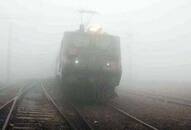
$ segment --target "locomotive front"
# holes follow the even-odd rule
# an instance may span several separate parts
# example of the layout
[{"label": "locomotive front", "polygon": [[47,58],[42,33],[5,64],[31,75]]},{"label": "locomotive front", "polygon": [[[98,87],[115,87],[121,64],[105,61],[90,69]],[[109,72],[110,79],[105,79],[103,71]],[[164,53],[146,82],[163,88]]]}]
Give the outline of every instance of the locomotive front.
[{"label": "locomotive front", "polygon": [[120,41],[118,37],[103,33],[91,32],[77,31],[72,32],[65,32],[64,37],[62,41],[62,46],[60,55],[60,60],[61,64],[60,65],[61,77],[63,84],[63,89],[66,94],[71,98],[75,100],[92,101],[92,100],[101,101],[105,101],[109,99],[115,95],[115,87],[119,84],[121,77],[121,66],[120,45]]}]

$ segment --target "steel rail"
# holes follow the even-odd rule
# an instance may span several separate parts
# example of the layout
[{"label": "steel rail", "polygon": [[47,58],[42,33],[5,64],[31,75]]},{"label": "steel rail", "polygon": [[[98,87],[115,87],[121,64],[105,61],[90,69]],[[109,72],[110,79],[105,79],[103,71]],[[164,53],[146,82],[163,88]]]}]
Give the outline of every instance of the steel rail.
[{"label": "steel rail", "polygon": [[159,130],[159,129],[141,120],[130,114],[123,110],[112,104],[110,104],[111,107],[118,112],[128,117],[129,117],[139,123],[150,129],[155,130]]},{"label": "steel rail", "polygon": [[53,105],[56,109],[59,114],[60,114],[62,118],[66,120],[69,125],[70,125],[73,130],[77,130],[77,129],[66,117],[63,113],[55,102],[53,98],[49,95],[42,82],[41,85],[41,86],[44,93],[46,97]]},{"label": "steel rail", "polygon": [[[9,112],[4,124],[3,125],[2,130],[6,130],[7,129],[12,115],[14,110],[15,109],[18,102],[19,99],[20,101],[20,99],[25,92],[29,90],[29,88],[32,88],[30,87],[32,86],[28,87],[25,91],[24,88],[20,89],[20,92],[19,90],[17,97],[16,95],[14,99],[12,99],[13,103],[10,110],[9,111]],[[51,104],[55,107],[57,112],[61,115],[62,118],[63,116],[61,112],[58,108],[58,107],[53,100],[48,94],[44,88],[42,86],[42,91],[44,92],[45,96],[46,97],[48,101],[50,101]],[[64,118],[69,126],[74,130],[78,130],[74,128],[67,122],[68,121]],[[9,104],[11,102],[10,100]]]},{"label": "steel rail", "polygon": [[84,117],[83,115],[80,111],[74,104],[70,103],[70,104],[77,113],[82,119],[89,128],[90,130],[94,130],[92,126],[91,127],[90,123],[88,123],[88,122]]},{"label": "steel rail", "polygon": [[[58,111],[64,118],[65,119],[67,120],[74,130],[80,130],[73,124],[75,123],[73,123],[69,120],[68,120],[66,115],[61,111],[57,105],[54,100],[48,93],[46,89],[43,84],[44,83],[41,83],[41,87],[42,87],[45,93],[45,94],[47,97],[57,109]],[[70,105],[75,111],[79,116],[81,119],[86,125],[85,127],[87,127],[83,130],[95,130],[93,128],[84,117],[76,107],[71,103],[67,103],[69,104],[70,104]]]},{"label": "steel rail", "polygon": [[4,105],[4,106],[8,105],[11,101],[13,102],[10,109],[5,121],[5,123],[3,125],[2,130],[6,130],[10,120],[11,116],[16,105],[18,100],[24,92],[25,92],[30,88],[34,85],[33,84],[27,88],[28,89],[24,91],[24,90],[26,87],[27,86],[22,86],[24,87],[20,88],[16,96],[9,101],[9,102]]},{"label": "steel rail", "polygon": [[[8,108],[5,108],[8,107],[11,104],[10,109],[11,109],[12,106],[14,102],[15,99],[15,97],[11,99],[4,104],[0,107],[0,112],[3,112],[3,110],[8,110]],[[4,128],[5,126],[4,127],[5,123],[3,123],[2,129],[6,129]],[[5,118],[5,122],[7,121],[7,117],[8,115],[6,116],[6,118]],[[8,114],[10,113],[10,110],[8,111]],[[12,104],[11,103],[12,103]]]},{"label": "steel rail", "polygon": [[0,111],[12,102],[14,101],[15,97],[14,97],[1,106],[0,107]]},{"label": "steel rail", "polygon": [[17,95],[14,99],[13,103],[7,117],[4,124],[2,128],[2,130],[6,130],[7,127],[11,116],[16,105],[18,98],[18,97]]}]

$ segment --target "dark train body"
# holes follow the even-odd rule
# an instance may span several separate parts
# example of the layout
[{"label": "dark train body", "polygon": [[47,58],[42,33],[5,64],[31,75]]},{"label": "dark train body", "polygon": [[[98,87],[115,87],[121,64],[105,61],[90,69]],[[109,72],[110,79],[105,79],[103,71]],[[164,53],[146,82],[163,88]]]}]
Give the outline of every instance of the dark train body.
[{"label": "dark train body", "polygon": [[77,31],[65,32],[63,37],[62,42],[59,58],[59,65],[57,75],[62,82],[62,89],[65,95],[74,100],[81,101],[95,101],[104,102],[110,99],[115,96],[115,87],[118,86],[121,78],[121,60],[120,45],[120,41],[119,37],[103,33],[95,32],[86,32],[82,30]]}]

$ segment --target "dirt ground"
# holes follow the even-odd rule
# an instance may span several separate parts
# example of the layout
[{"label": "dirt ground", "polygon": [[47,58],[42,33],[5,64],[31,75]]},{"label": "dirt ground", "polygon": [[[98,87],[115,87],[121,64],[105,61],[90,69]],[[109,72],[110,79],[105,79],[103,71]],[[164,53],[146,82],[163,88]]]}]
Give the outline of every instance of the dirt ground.
[{"label": "dirt ground", "polygon": [[14,84],[9,86],[3,87],[5,88],[0,89],[0,106],[4,104],[8,101],[15,96],[16,96],[16,95],[18,91],[22,86],[26,84],[27,83],[16,83],[18,84]]},{"label": "dirt ground", "polygon": [[191,128],[191,107],[187,107],[179,105],[162,102],[151,99],[147,97],[140,96],[131,94],[124,90],[119,90],[118,88],[118,93],[119,97],[117,97],[114,101],[124,109],[128,112],[156,127],[163,130],[190,130]]}]

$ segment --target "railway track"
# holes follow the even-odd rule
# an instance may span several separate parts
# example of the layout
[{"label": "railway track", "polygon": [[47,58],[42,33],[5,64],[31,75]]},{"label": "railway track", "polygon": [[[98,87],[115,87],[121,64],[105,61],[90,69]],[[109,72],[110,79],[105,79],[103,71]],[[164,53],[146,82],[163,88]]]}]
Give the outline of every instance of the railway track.
[{"label": "railway track", "polygon": [[[58,108],[60,108],[60,112],[64,114],[65,118],[67,118],[67,119],[73,127],[76,130],[93,130],[93,128],[89,123],[84,117],[84,116],[75,105],[70,102],[63,100],[61,101],[58,102],[60,103],[57,103]],[[50,97],[50,101],[51,99],[54,103],[55,101],[48,93],[45,88],[47,87],[44,86],[45,82],[41,84],[42,87],[45,91],[45,95],[46,93],[47,97]]]},{"label": "railway track", "polygon": [[[158,130],[158,129],[136,118],[129,114],[125,114],[121,112],[123,111],[119,111],[119,108],[117,109],[113,107],[115,106],[96,104],[98,105],[87,105],[77,104],[74,106],[70,104],[71,105],[65,105],[62,109],[66,112],[66,116],[68,115],[69,118],[74,118],[70,120],[73,120],[75,117],[76,122],[80,122],[78,120],[73,112],[77,110],[78,111],[75,113],[79,113],[80,116],[84,118],[86,123],[84,123],[89,125],[91,129],[100,130],[110,129],[113,130],[131,130],[129,129],[136,130]],[[51,86],[48,87],[50,91],[51,92],[54,90],[51,90]],[[50,94],[54,95],[60,92],[56,92]],[[82,127],[79,125],[76,127],[79,129]],[[45,83],[47,88],[47,85],[45,81],[44,83],[44,85]],[[65,103],[64,103],[62,104],[67,104]],[[77,109],[76,110],[72,110],[75,109]],[[75,124],[80,124],[78,123],[77,123]]]},{"label": "railway track", "polygon": [[78,106],[81,111],[85,116],[86,114],[86,118],[91,125],[92,125],[95,130],[159,130],[159,129],[153,126],[152,126],[145,122],[133,116],[119,108],[109,103],[110,104],[99,105],[101,104],[88,106],[78,105]]},{"label": "railway track", "polygon": [[20,97],[21,92],[26,88],[22,87],[24,88],[20,88],[19,91],[14,95],[16,96],[14,96],[0,107],[0,129],[5,129],[3,128],[8,116],[9,116],[13,105],[17,99],[19,95]]},{"label": "railway track", "polygon": [[125,111],[113,104],[110,104],[111,107],[118,112],[127,117],[128,117],[137,122],[151,130],[159,130],[159,129],[147,123],[140,119],[139,119],[136,117],[132,115]]},{"label": "railway track", "polygon": [[[44,87],[43,85],[39,86],[34,86],[19,92],[19,94],[3,105],[0,109],[0,129],[5,130],[90,130],[92,129],[87,123],[80,113],[73,109],[75,109],[74,107],[70,105],[70,108],[67,106],[70,110],[65,111],[67,109],[64,109],[64,113],[58,106],[53,99],[48,93]],[[66,114],[64,114],[68,112],[70,113]]]},{"label": "railway track", "polygon": [[133,95],[137,95],[150,98],[154,100],[161,101],[161,102],[170,103],[178,105],[186,106],[187,107],[191,107],[191,100],[188,100],[179,98],[166,96],[160,95],[156,95],[148,92],[142,91],[137,91],[132,89],[128,89],[127,92],[133,94]]},{"label": "railway track", "polygon": [[8,101],[3,105],[0,107],[0,129],[2,129],[7,117],[7,115],[8,115],[12,105],[15,99],[15,97],[13,98]]},{"label": "railway track", "polygon": [[[47,98],[42,89],[43,88],[36,87],[32,88],[31,88],[25,92],[22,93],[14,98],[13,101],[10,101],[10,105],[6,105],[6,107],[11,106],[9,110],[8,114],[2,127],[2,130],[33,130],[42,129],[53,130],[57,129],[64,130],[68,130],[72,129],[72,128],[65,118],[63,116],[57,109],[53,103]],[[7,113],[7,112],[4,111],[7,109],[3,109],[5,110],[1,112]]]}]

